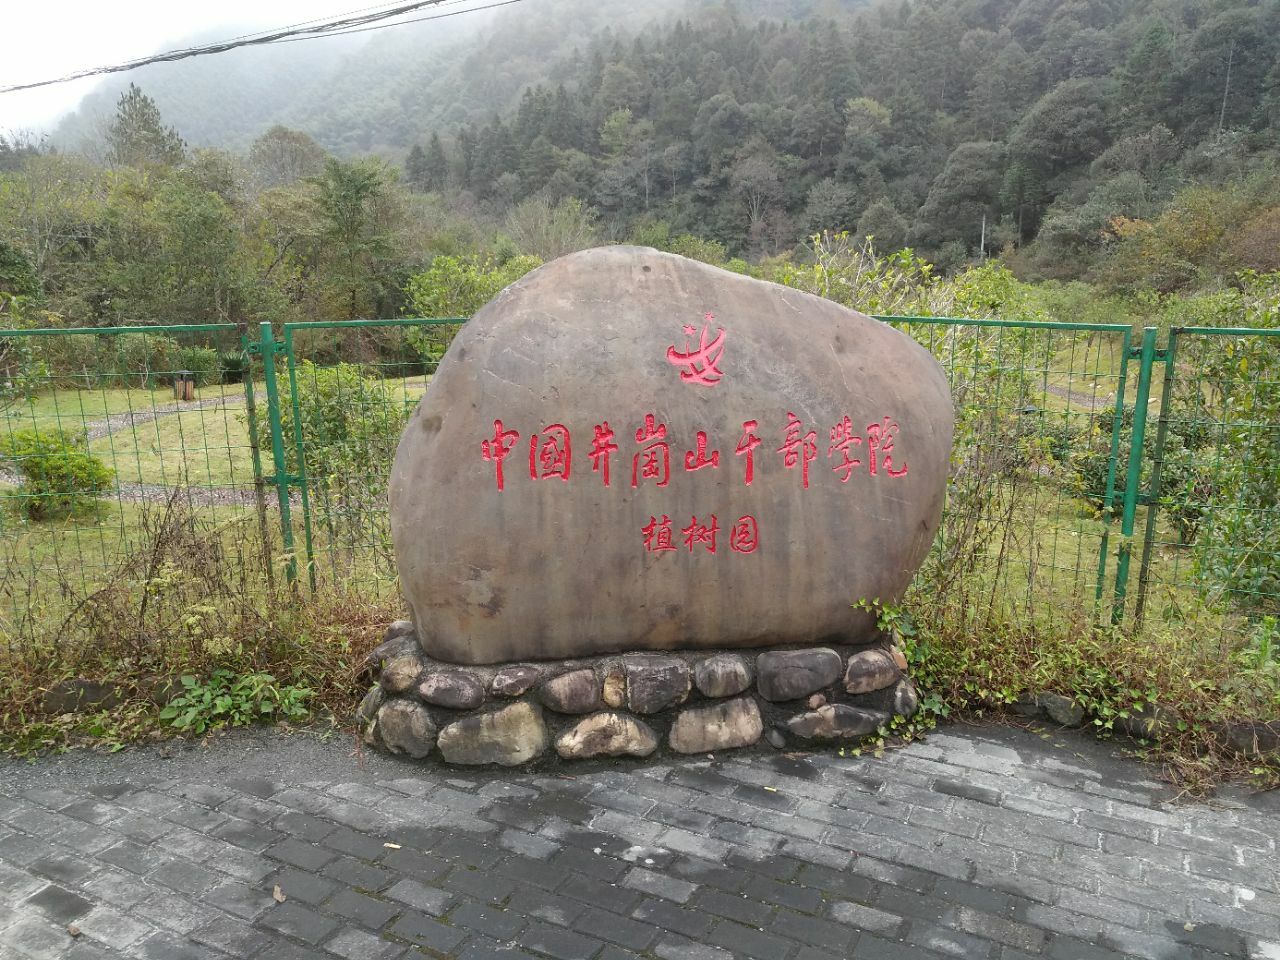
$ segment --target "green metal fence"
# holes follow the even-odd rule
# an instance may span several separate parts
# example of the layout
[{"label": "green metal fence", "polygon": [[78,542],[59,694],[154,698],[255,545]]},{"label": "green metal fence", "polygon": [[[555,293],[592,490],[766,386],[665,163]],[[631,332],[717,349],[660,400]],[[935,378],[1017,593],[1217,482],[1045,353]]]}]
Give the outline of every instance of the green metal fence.
[{"label": "green metal fence", "polygon": [[[162,326],[85,330],[0,331],[0,632],[28,636],[113,578],[156,576],[156,562],[138,566],[137,553],[153,542],[160,515],[179,507],[216,531],[253,577],[311,591],[346,587],[393,597],[397,588],[385,506],[387,476],[396,441],[460,318],[264,325],[248,331],[229,325]],[[948,373],[957,409],[957,441],[944,525],[934,557],[939,569],[978,574],[990,585],[990,602],[1015,619],[1049,616],[1069,605],[1127,625],[1148,617],[1175,618],[1192,603],[1215,604],[1251,616],[1280,610],[1280,330],[1180,328],[1132,330],[1129,326],[919,317],[882,317],[932,350]]]}]

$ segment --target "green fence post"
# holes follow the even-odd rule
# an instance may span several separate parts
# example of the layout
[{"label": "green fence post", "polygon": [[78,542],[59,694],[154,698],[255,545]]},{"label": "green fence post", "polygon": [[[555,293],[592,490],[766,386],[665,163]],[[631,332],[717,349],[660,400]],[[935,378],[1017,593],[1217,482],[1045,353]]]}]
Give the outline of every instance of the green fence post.
[{"label": "green fence post", "polygon": [[293,425],[295,453],[297,465],[297,481],[299,486],[303,518],[304,541],[309,581],[312,592],[316,590],[316,577],[309,488],[305,458],[303,427],[299,398],[294,351],[293,331],[287,324],[284,331],[284,348],[290,393],[290,399]]},{"label": "green fence post", "polygon": [[295,584],[297,569],[290,506],[290,480],[285,453],[276,374],[275,354],[280,345],[276,343],[270,322],[260,322],[259,349],[262,355],[268,408],[268,420],[271,434],[272,454],[275,470],[273,479],[278,495],[283,546],[286,556],[286,575],[290,584]]},{"label": "green fence post", "polygon": [[1121,355],[1114,406],[1107,476],[1103,502],[1103,515],[1105,523],[1100,540],[1098,569],[1096,578],[1095,617],[1101,618],[1101,606],[1104,594],[1109,548],[1110,532],[1113,521],[1113,509],[1115,501],[1117,464],[1123,423],[1123,410],[1129,358],[1131,351],[1131,331],[1127,330],[1122,334]]},{"label": "green fence post", "polygon": [[[1153,546],[1156,535],[1156,524],[1162,492],[1162,468],[1164,460],[1164,450],[1170,419],[1172,394],[1175,372],[1177,331],[1175,327],[1170,333],[1167,346],[1163,353],[1165,368],[1156,438],[1151,460],[1152,467],[1148,490],[1144,499],[1148,505],[1134,616],[1135,625],[1140,624],[1143,618]],[[1158,350],[1157,359],[1161,356]]]},{"label": "green fence post", "polygon": [[274,589],[274,569],[270,559],[272,546],[268,523],[265,496],[266,477],[263,471],[258,430],[258,419],[251,357],[259,345],[250,341],[247,332],[241,335],[241,350],[244,363],[242,377],[245,394],[248,436],[254,480],[254,494],[261,544],[263,566],[269,587]]},{"label": "green fence post", "polygon": [[1146,326],[1138,356],[1140,364],[1123,501],[1121,525],[1122,541],[1118,552],[1112,616],[1112,622],[1118,624],[1124,616],[1133,532],[1138,501],[1152,370],[1157,353],[1156,344],[1158,328]]}]

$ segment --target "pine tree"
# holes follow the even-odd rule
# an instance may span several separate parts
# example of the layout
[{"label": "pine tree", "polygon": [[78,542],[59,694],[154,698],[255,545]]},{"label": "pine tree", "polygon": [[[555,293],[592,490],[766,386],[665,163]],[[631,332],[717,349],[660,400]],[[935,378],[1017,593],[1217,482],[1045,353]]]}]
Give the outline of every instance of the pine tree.
[{"label": "pine tree", "polygon": [[426,153],[419,144],[415,144],[410,151],[406,160],[405,167],[406,180],[413,189],[423,191],[429,189],[428,182],[430,173],[429,164]]},{"label": "pine tree", "polygon": [[444,188],[447,179],[448,161],[438,133],[433,132],[430,139],[426,157],[426,182],[428,190],[438,191]]},{"label": "pine tree", "polygon": [[181,163],[186,145],[174,127],[165,127],[159,110],[154,101],[131,82],[128,91],[120,96],[115,117],[108,128],[107,135],[110,160],[116,166],[175,165]]}]

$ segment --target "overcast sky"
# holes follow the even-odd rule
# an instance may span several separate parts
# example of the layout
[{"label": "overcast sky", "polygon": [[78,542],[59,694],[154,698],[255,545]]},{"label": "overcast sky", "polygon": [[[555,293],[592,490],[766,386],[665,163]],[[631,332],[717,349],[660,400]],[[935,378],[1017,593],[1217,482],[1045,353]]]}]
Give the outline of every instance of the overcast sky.
[{"label": "overcast sky", "polygon": [[[252,31],[338,15],[373,6],[377,0],[219,0],[213,3],[184,0],[45,0],[32,3],[5,2],[2,28],[3,53],[0,57],[0,87],[52,78],[90,68],[133,59],[176,46],[193,33],[219,30],[217,40]],[[99,80],[88,79],[21,92],[0,94],[0,134],[12,130],[49,128],[60,114],[70,111]]]}]

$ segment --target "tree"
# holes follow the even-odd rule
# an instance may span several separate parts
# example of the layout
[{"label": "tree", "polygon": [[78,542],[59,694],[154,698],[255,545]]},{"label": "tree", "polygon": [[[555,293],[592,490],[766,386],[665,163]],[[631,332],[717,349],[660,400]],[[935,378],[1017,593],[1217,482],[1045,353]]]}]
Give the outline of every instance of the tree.
[{"label": "tree", "polygon": [[392,253],[391,232],[397,211],[390,193],[391,176],[382,162],[370,158],[347,162],[328,157],[322,174],[314,179],[322,227],[321,239],[325,242],[329,270],[328,283],[342,294],[347,319],[357,319],[365,310],[381,316],[380,303],[396,282],[388,273]]},{"label": "tree", "polygon": [[30,261],[20,250],[0,239],[0,296],[19,297],[30,299],[36,299],[41,295],[40,282]]},{"label": "tree", "polygon": [[969,248],[976,248],[981,239],[984,220],[994,223],[1004,155],[1004,145],[988,141],[961,143],[953,152],[941,173],[935,178],[924,203],[918,213],[914,232],[920,243],[935,248],[949,240],[960,240]]},{"label": "tree", "polygon": [[426,189],[433,191],[438,191],[443,189],[447,181],[448,171],[448,160],[442,143],[438,133],[433,131],[429,142],[426,159]]},{"label": "tree", "polygon": [[506,219],[506,231],[519,250],[546,261],[596,245],[598,241],[596,217],[592,210],[576,198],[567,198],[554,205],[544,197],[534,197],[524,201],[513,209]]},{"label": "tree", "polygon": [[11,132],[8,136],[0,134],[0,172],[18,170],[22,168],[26,159],[48,151],[47,143],[30,131]]},{"label": "tree", "polygon": [[825,230],[840,232],[852,228],[856,213],[856,197],[852,188],[831,178],[824,178],[813,185],[808,192],[802,219],[803,224],[808,234],[815,234]]},{"label": "tree", "polygon": [[1041,97],[1021,119],[1010,138],[1009,147],[1012,155],[1035,169],[1045,181],[1093,159],[1105,149],[1109,141],[1102,89],[1098,81],[1089,79],[1074,79],[1063,82]]},{"label": "tree", "polygon": [[988,69],[979,71],[970,94],[967,107],[969,122],[980,138],[992,140],[1004,137],[1034,96],[1035,82],[1033,66],[1024,49],[1015,41],[1011,41],[1001,49]]},{"label": "tree", "polygon": [[160,179],[132,169],[114,181],[104,214],[104,227],[95,252],[94,272],[105,317],[114,322],[146,324],[184,322],[236,322],[245,320],[257,296],[239,216],[217,193],[205,189],[188,177],[176,176]]},{"label": "tree", "polygon": [[250,148],[249,162],[259,189],[264,190],[288,185],[319,174],[323,168],[326,155],[322,147],[306,133],[277,124],[255,140]]},{"label": "tree", "polygon": [[858,221],[856,232],[858,239],[865,242],[873,239],[877,249],[887,251],[897,250],[905,246],[909,228],[909,224],[888,199],[882,197],[874,202],[864,210]]},{"label": "tree", "polygon": [[184,159],[185,143],[174,128],[165,126],[156,103],[131,82],[128,90],[119,97],[115,116],[108,127],[107,136],[110,163],[117,166],[177,165]]},{"label": "tree", "polygon": [[424,192],[428,187],[429,168],[426,153],[419,144],[415,144],[411,149],[406,159],[405,166],[405,178],[410,187]]},{"label": "tree", "polygon": [[746,156],[735,163],[730,174],[730,187],[747,214],[748,234],[754,246],[758,247],[766,213],[769,207],[778,200],[781,194],[781,182],[776,163],[770,158],[758,153]]}]

